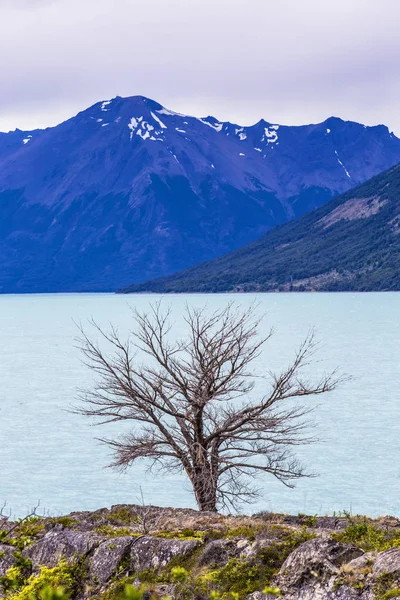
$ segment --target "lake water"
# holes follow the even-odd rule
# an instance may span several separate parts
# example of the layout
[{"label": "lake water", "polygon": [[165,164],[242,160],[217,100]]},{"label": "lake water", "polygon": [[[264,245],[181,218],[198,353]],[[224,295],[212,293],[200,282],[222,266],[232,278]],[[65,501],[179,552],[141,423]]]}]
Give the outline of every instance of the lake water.
[{"label": "lake water", "polygon": [[[74,321],[85,321],[92,317],[104,328],[111,322],[126,332],[132,325],[130,306],[145,309],[157,296],[119,296],[105,294],[0,296],[0,507],[5,500],[14,514],[23,515],[40,500],[42,511],[57,515],[76,510],[91,510],[118,503],[138,503],[141,488],[145,502],[161,506],[194,507],[194,501],[185,477],[147,473],[143,463],[122,474],[104,467],[110,461],[109,450],[94,439],[118,432],[118,424],[92,428],[86,418],[65,412],[69,405],[77,401],[77,390],[91,385],[92,374],[82,363],[74,341],[77,331]],[[400,295],[395,293],[371,294],[297,294],[168,296],[162,302],[171,306],[179,336],[184,331],[181,317],[185,304],[204,306],[210,311],[223,306],[232,298],[245,308],[256,299],[259,311],[268,313],[263,328],[276,327],[276,334],[255,366],[258,372],[265,366],[277,370],[288,363],[295,349],[311,328],[315,327],[322,344],[319,355],[323,362],[315,365],[314,372],[339,366],[354,378],[335,392],[320,398],[314,415],[321,443],[301,449],[298,454],[318,478],[301,480],[293,491],[270,477],[259,479],[264,492],[255,505],[245,508],[245,513],[265,510],[294,513],[327,514],[346,510],[370,515],[389,514],[400,516]]]}]

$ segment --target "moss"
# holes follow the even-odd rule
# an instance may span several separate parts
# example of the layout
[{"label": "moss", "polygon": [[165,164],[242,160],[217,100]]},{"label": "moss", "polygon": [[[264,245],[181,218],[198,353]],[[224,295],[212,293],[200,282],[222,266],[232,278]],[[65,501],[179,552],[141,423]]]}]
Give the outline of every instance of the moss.
[{"label": "moss", "polygon": [[[147,569],[138,574],[138,578],[141,583],[157,583],[160,579],[156,569]],[[183,568],[181,567],[175,567],[178,568]]]},{"label": "moss", "polygon": [[169,531],[160,531],[154,534],[154,536],[166,539],[179,539],[190,540],[203,539],[207,532],[201,531],[197,531],[190,529],[184,529],[177,531],[167,532]]},{"label": "moss", "polygon": [[[261,565],[253,563],[249,561],[242,561],[239,559],[231,559],[225,566],[218,570],[199,578],[198,581],[201,587],[210,588],[209,583],[219,592],[224,594],[233,592],[238,593],[241,597],[260,589],[262,586],[262,569]],[[205,592],[210,592],[210,589],[204,589]]]},{"label": "moss", "polygon": [[133,531],[127,527],[116,527],[107,524],[103,524],[98,526],[94,528],[94,531],[100,535],[105,536],[112,538],[117,537],[123,537],[127,536],[136,537],[140,536],[141,534]]},{"label": "moss", "polygon": [[385,593],[383,596],[383,600],[389,600],[393,598],[399,598],[400,596],[400,588],[393,588]]},{"label": "moss", "polygon": [[344,543],[350,543],[358,546],[365,551],[376,551],[380,552],[393,547],[400,547],[400,531],[388,530],[378,527],[367,518],[350,517],[350,523],[344,530],[339,533],[335,533],[332,537],[338,541]]},{"label": "moss", "polygon": [[262,524],[260,525],[243,525],[235,528],[231,528],[225,533],[225,537],[229,539],[229,538],[240,537],[246,538],[250,540],[254,540],[258,534],[266,530],[266,526]]},{"label": "moss", "polygon": [[140,519],[137,515],[133,515],[130,507],[118,507],[109,511],[108,515],[106,517],[108,521],[112,524],[118,525],[123,524],[128,525],[134,523],[140,523]]},{"label": "moss", "polygon": [[373,587],[373,591],[375,600],[388,600],[391,598],[395,598],[400,597],[400,590],[397,586],[398,582],[396,574],[390,573],[384,573],[378,578],[376,580]]},{"label": "moss", "polygon": [[266,586],[263,591],[263,593],[267,595],[278,596],[278,597],[282,596],[282,592],[281,592],[280,588],[274,587]]}]

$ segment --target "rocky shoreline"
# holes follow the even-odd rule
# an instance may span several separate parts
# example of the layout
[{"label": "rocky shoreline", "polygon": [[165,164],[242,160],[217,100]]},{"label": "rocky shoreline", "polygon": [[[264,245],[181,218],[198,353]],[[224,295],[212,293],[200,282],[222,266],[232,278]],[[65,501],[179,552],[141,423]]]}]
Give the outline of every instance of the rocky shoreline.
[{"label": "rocky shoreline", "polygon": [[133,585],[160,598],[217,598],[237,600],[269,600],[279,596],[286,600],[388,600],[400,596],[400,520],[390,516],[376,519],[346,515],[327,517],[293,516],[268,513],[260,513],[251,517],[201,513],[193,510],[122,505],[91,512],[75,512],[63,517],[51,518],[33,517],[15,524],[4,518],[0,526],[0,597],[21,600],[40,597],[40,590],[45,586],[63,587],[73,600],[117,600],[126,585]]}]

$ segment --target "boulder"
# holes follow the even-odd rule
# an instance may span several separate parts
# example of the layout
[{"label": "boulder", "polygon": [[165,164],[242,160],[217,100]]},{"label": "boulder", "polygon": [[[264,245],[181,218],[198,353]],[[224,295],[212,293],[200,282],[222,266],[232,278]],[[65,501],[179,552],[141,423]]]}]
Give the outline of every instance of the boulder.
[{"label": "boulder", "polygon": [[15,564],[16,560],[14,554],[15,548],[11,546],[3,544],[0,544],[0,577],[5,575],[6,571]]},{"label": "boulder", "polygon": [[373,573],[374,579],[386,573],[389,574],[398,574],[400,578],[400,548],[392,548],[378,554],[375,561],[373,569]]},{"label": "boulder", "polygon": [[273,598],[273,596],[265,594],[264,593],[259,591],[256,591],[246,596],[246,600],[268,600],[271,598]]},{"label": "boulder", "polygon": [[[360,600],[360,596],[357,590],[345,585],[335,587],[329,586],[325,586],[317,584],[316,586],[307,585],[298,589],[294,590],[289,594],[283,596],[282,600]],[[268,597],[268,600],[272,599],[272,597]]]},{"label": "boulder", "polygon": [[354,559],[347,563],[342,567],[346,572],[351,573],[358,573],[369,567],[373,564],[376,554],[375,552],[366,552],[366,553]]},{"label": "boulder", "polygon": [[201,546],[200,540],[179,540],[159,538],[147,536],[143,536],[135,539],[132,545],[130,553],[131,561],[131,571],[137,573],[149,569],[160,569],[164,567],[176,556],[185,556]]},{"label": "boulder", "polygon": [[222,566],[227,563],[232,554],[234,548],[234,544],[231,540],[227,540],[222,539],[218,540],[214,540],[210,542],[206,545],[202,554],[199,559],[198,564],[200,567],[207,566],[213,566],[217,567]]},{"label": "boulder", "polygon": [[348,562],[364,554],[364,552],[358,548],[347,544],[342,544],[330,539],[314,539],[304,543],[291,553],[283,564],[278,575],[278,586],[287,589],[295,587],[299,588],[304,584],[326,580],[339,572],[339,567],[343,564]]},{"label": "boulder", "polygon": [[102,585],[109,581],[112,577],[124,563],[125,560],[128,560],[128,569],[130,561],[130,551],[135,538],[131,537],[119,537],[102,541],[94,550],[89,559],[89,578],[94,581]]},{"label": "boulder", "polygon": [[51,568],[57,565],[62,558],[69,560],[79,556],[86,555],[104,540],[100,536],[86,532],[75,531],[67,529],[63,529],[59,531],[51,531],[38,541],[28,548],[23,551],[23,555],[31,560],[34,569],[44,565]]},{"label": "boulder", "polygon": [[204,551],[200,557],[198,563],[199,567],[206,566],[212,566],[219,567],[225,564],[232,558],[248,558],[248,556],[252,555],[251,549],[253,548],[254,544],[245,539],[220,539],[218,540],[214,540],[206,544]]}]

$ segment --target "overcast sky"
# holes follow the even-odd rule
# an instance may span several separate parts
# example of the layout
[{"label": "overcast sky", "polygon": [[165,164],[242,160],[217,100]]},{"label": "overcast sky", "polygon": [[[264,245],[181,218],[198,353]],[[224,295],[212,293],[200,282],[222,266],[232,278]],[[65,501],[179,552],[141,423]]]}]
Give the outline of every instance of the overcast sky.
[{"label": "overcast sky", "polygon": [[0,0],[0,132],[18,128],[27,129],[57,124],[98,101],[117,96],[145,95],[176,111],[199,116],[211,115],[245,125],[254,123],[262,117],[274,123],[297,124],[321,121],[332,115],[369,124],[385,123],[400,136],[400,37],[399,32],[400,0]]}]

